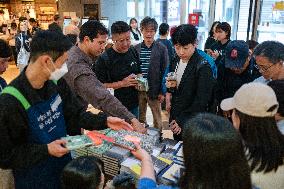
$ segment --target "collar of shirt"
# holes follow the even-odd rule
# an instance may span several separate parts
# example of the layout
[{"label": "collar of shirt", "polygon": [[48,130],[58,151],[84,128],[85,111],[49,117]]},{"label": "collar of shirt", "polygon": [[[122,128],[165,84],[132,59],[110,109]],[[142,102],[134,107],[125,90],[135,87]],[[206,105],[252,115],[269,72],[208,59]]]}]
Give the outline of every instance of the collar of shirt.
[{"label": "collar of shirt", "polygon": [[150,47],[147,47],[144,42],[144,40],[141,45],[141,49],[142,48],[152,49],[153,45],[154,45],[155,41],[152,43]]},{"label": "collar of shirt", "polygon": [[90,56],[89,56],[85,53],[77,46],[73,46],[69,51],[68,53],[69,57],[69,59],[70,59],[75,62],[81,62],[83,61],[90,66],[91,66],[95,63],[94,62]]}]

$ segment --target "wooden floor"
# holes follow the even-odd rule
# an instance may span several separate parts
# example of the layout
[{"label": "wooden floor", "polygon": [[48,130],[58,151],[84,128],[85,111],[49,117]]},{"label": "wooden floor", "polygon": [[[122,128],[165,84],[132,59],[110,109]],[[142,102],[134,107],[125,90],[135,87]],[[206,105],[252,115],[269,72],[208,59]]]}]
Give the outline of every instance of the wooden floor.
[{"label": "wooden floor", "polygon": [[[8,83],[9,83],[19,75],[19,70],[13,62],[11,63],[10,63],[7,70],[2,76],[7,82]],[[172,133],[169,129],[168,124],[168,114],[164,111],[162,112],[163,130],[163,136],[166,138],[173,138]],[[148,106],[147,113],[147,122],[149,125],[153,125],[153,119],[151,111],[149,107]]]}]

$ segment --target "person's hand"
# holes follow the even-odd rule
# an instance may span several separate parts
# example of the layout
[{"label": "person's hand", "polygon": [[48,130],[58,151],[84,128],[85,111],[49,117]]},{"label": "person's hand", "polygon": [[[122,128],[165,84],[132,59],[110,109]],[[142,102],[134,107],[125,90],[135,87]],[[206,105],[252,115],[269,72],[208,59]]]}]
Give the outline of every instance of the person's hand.
[{"label": "person's hand", "polygon": [[219,55],[219,53],[216,49],[215,51],[211,53],[211,56],[215,59],[217,59]]},{"label": "person's hand", "polygon": [[135,118],[134,117],[131,121],[132,126],[135,132],[136,131],[140,133],[145,134],[147,133],[147,129],[142,125],[144,124],[142,124]]},{"label": "person's hand", "polygon": [[174,134],[179,135],[181,133],[181,129],[178,124],[177,124],[175,120],[173,120],[170,124],[170,128],[171,130]]},{"label": "person's hand", "polygon": [[133,131],[133,127],[128,123],[122,119],[121,119],[117,117],[107,117],[107,126],[112,129],[115,130],[126,130]]},{"label": "person's hand", "polygon": [[151,160],[151,157],[147,151],[141,148],[140,144],[139,144],[135,142],[134,143],[134,144],[136,148],[134,151],[131,151],[132,153],[138,160],[143,161],[147,160]]},{"label": "person's hand", "polygon": [[166,110],[169,114],[170,113],[171,107],[171,93],[166,93]]},{"label": "person's hand", "polygon": [[122,80],[121,83],[122,81],[122,87],[126,87],[137,86],[138,85],[138,81],[135,79],[136,75],[134,74],[132,74]]},{"label": "person's hand", "polygon": [[66,141],[64,140],[56,140],[52,142],[48,144],[47,143],[48,148],[48,152],[51,156],[60,157],[61,157],[69,152],[69,150],[65,147],[64,147],[66,143]]},{"label": "person's hand", "polygon": [[164,95],[160,94],[159,93],[158,98],[159,102],[162,103],[163,102],[165,98]]},{"label": "person's hand", "polygon": [[169,88],[175,88],[177,86],[177,82],[174,80],[166,80],[166,87]]}]

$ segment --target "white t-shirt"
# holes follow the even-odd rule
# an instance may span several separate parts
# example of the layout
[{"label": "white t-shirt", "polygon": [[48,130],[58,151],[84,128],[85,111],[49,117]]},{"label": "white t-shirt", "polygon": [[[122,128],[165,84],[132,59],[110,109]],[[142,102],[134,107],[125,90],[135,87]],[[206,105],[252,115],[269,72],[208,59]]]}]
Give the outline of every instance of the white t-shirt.
[{"label": "white t-shirt", "polygon": [[186,62],[182,62],[182,60],[180,60],[176,73],[177,84],[177,88],[178,87],[180,83],[185,70],[188,63]]}]

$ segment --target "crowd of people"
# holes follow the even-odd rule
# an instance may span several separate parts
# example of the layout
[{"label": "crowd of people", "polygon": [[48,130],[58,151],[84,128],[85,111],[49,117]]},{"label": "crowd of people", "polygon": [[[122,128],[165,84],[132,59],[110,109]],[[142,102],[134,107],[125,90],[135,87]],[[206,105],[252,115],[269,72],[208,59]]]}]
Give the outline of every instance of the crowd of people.
[{"label": "crowd of people", "polygon": [[[284,183],[284,103],[284,45],[276,41],[266,41],[259,44],[255,41],[231,40],[231,26],[226,22],[214,22],[203,50],[198,49],[198,27],[188,24],[171,27],[166,23],[159,25],[154,18],[146,17],[140,21],[140,28],[136,19],[132,18],[129,23],[117,21],[112,24],[110,31],[100,22],[91,19],[78,28],[78,20],[74,19],[68,27],[61,28],[60,17],[55,16],[54,23],[50,24],[48,30],[39,29],[35,20],[30,19],[32,30],[28,29],[27,19],[21,18],[18,35],[15,26],[9,32],[14,35],[15,43],[0,40],[0,75],[5,72],[13,55],[21,71],[20,75],[8,85],[0,76],[0,172],[3,185],[5,180],[11,180],[5,187],[20,189],[55,189],[60,188],[71,189],[84,188],[88,189],[115,188],[105,185],[104,166],[101,160],[91,156],[72,159],[70,153],[65,146],[66,142],[61,137],[81,134],[81,129],[100,130],[107,128],[118,130],[122,129],[146,133],[148,126],[146,112],[149,105],[153,116],[153,126],[163,133],[162,110],[166,111],[169,119],[169,127],[175,140],[183,142],[184,165],[185,170],[174,186],[158,186],[151,156],[137,143],[132,154],[141,161],[141,173],[137,185],[138,189],[172,188],[191,189],[229,189],[284,189]],[[99,110],[98,115],[86,111],[89,105]],[[158,31],[159,39],[154,38]],[[112,41],[107,43],[109,35]]]}]

